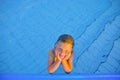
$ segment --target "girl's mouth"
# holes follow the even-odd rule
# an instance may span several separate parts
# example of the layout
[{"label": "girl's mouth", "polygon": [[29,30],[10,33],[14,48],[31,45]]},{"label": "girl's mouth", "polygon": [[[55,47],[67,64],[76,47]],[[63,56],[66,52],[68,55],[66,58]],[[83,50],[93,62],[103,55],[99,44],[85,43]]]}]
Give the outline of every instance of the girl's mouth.
[{"label": "girl's mouth", "polygon": [[64,55],[60,55],[60,56],[62,59],[66,57]]}]

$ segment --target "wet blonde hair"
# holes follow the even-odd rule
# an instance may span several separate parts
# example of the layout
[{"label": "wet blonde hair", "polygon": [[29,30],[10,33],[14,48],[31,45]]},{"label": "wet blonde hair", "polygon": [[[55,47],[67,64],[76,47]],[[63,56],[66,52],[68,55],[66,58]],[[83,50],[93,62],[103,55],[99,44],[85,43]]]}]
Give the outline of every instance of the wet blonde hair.
[{"label": "wet blonde hair", "polygon": [[72,49],[74,46],[74,40],[72,36],[67,34],[62,34],[64,35],[60,35],[57,41],[56,42],[56,43],[60,41],[64,43],[68,43],[72,45]]}]

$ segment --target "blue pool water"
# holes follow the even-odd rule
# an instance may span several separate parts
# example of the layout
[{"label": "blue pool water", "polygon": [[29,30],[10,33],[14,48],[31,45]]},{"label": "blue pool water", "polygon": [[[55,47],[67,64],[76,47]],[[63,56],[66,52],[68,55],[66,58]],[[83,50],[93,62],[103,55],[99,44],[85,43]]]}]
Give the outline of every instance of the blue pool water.
[{"label": "blue pool water", "polygon": [[[70,34],[74,37],[75,41],[75,45],[74,50],[75,53],[74,66],[73,70],[71,74],[85,74],[87,73],[92,74],[115,73],[120,74],[120,0],[1,0],[0,3],[0,73],[3,74],[30,74],[28,73],[37,74],[48,74],[47,68],[48,58],[48,51],[54,47],[54,44],[59,36],[59,35],[64,34]],[[57,73],[66,74],[63,72],[61,72],[62,68],[59,68],[56,73],[57,75]]]}]

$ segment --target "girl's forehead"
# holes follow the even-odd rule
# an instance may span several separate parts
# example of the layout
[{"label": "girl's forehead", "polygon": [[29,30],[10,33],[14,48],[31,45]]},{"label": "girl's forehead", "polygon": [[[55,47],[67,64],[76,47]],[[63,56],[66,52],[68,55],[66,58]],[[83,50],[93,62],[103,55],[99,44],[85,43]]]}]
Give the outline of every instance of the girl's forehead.
[{"label": "girl's forehead", "polygon": [[72,44],[65,42],[58,41],[60,42],[57,43],[57,47],[68,50],[72,50]]}]

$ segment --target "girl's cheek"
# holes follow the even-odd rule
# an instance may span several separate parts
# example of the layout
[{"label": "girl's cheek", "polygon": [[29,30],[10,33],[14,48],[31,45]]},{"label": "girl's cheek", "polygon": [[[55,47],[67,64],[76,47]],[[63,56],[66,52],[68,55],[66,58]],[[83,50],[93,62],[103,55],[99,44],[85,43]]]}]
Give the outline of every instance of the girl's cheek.
[{"label": "girl's cheek", "polygon": [[70,52],[65,53],[68,55],[70,55]]}]

